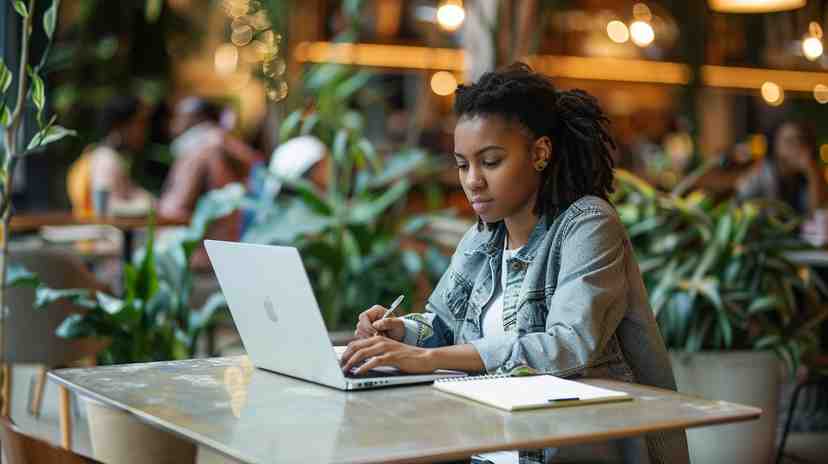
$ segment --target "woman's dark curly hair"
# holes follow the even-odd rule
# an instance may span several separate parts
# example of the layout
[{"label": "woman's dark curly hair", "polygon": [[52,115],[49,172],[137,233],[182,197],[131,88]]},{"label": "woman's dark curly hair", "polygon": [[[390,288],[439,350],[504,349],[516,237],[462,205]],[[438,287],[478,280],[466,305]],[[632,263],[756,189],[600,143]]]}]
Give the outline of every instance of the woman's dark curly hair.
[{"label": "woman's dark curly hair", "polygon": [[459,119],[495,115],[520,124],[531,134],[531,143],[545,135],[551,139],[553,152],[549,163],[541,173],[541,182],[534,213],[540,216],[545,215],[554,217],[584,195],[594,195],[606,200],[613,191],[613,159],[609,150],[616,146],[608,130],[609,119],[600,107],[596,98],[581,90],[558,91],[550,79],[523,63],[517,62],[505,68],[484,74],[477,82],[470,85],[460,85],[456,91],[454,110]]}]

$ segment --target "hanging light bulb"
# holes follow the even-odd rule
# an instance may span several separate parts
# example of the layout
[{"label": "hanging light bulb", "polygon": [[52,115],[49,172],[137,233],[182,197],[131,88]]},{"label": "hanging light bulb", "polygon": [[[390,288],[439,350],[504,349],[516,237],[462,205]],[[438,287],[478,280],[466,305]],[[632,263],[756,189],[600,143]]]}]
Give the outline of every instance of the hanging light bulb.
[{"label": "hanging light bulb", "polygon": [[447,0],[437,9],[437,20],[439,25],[444,29],[448,31],[455,31],[461,26],[465,18],[465,12],[461,0]]},{"label": "hanging light bulb", "polygon": [[711,9],[718,12],[731,13],[764,13],[784,11],[800,8],[806,5],[807,0],[707,0]]}]

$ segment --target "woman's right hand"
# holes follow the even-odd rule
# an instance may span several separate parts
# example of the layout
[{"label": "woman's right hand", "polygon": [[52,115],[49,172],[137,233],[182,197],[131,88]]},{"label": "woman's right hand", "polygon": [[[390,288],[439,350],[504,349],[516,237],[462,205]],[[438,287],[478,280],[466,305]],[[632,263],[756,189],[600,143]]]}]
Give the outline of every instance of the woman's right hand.
[{"label": "woman's right hand", "polygon": [[390,317],[385,319],[381,319],[386,310],[383,306],[376,305],[360,314],[355,334],[359,338],[368,338],[379,334],[384,335],[396,341],[402,341],[405,334],[405,327],[403,322],[400,318]]}]

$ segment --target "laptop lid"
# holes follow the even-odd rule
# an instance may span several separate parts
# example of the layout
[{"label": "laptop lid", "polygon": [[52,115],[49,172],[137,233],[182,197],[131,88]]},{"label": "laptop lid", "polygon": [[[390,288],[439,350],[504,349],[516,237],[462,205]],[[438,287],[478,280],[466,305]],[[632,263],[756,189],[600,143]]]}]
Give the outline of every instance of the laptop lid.
[{"label": "laptop lid", "polygon": [[334,352],[309,281],[297,249],[292,247],[276,246],[205,240],[204,244],[248,355],[255,366],[341,389],[345,389],[345,381]]}]

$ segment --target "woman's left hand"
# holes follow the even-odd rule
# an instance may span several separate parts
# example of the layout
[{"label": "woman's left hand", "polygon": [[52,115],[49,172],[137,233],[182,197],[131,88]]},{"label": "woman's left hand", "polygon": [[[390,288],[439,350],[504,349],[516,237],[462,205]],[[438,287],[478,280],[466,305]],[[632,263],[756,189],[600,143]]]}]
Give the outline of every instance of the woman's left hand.
[{"label": "woman's left hand", "polygon": [[350,372],[351,368],[364,360],[369,359],[355,371],[355,375],[363,374],[373,368],[381,366],[390,366],[395,367],[406,373],[418,374],[432,373],[435,369],[431,361],[430,350],[405,344],[383,336],[373,336],[373,337],[356,340],[350,343],[341,358],[340,363],[344,373]]}]

